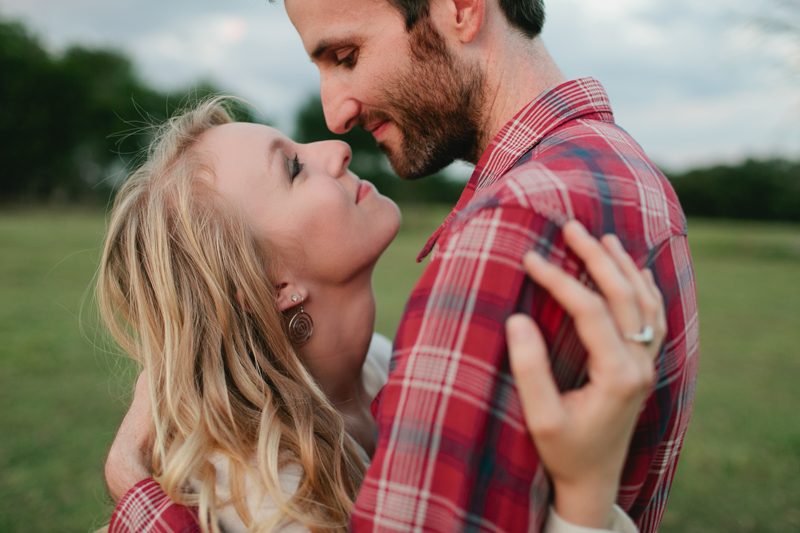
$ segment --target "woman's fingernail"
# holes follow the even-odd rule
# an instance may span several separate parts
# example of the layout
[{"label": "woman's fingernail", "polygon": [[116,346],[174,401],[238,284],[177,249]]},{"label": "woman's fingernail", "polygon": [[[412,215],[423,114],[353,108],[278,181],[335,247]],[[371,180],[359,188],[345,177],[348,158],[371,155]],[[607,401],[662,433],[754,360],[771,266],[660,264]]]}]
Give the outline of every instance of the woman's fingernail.
[{"label": "woman's fingernail", "polygon": [[624,250],[620,240],[615,234],[606,234],[605,238],[610,241],[611,245],[618,250]]},{"label": "woman's fingernail", "polygon": [[529,262],[535,266],[541,265],[545,263],[545,259],[538,253],[534,251],[530,251],[525,254],[524,259],[525,262]]},{"label": "woman's fingernail", "polygon": [[583,224],[578,221],[574,219],[569,222],[569,223],[572,227],[573,225],[574,230],[582,235],[587,235],[588,233]]},{"label": "woman's fingernail", "polygon": [[507,332],[509,341],[513,343],[525,343],[533,338],[532,332],[527,320],[523,315],[512,315],[507,322]]}]

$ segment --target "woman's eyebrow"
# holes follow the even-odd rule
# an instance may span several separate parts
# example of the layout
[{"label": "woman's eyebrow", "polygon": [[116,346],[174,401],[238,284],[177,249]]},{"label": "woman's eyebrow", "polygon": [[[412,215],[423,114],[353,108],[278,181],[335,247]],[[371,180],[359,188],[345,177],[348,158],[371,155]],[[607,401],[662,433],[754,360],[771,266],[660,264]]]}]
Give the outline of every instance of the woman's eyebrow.
[{"label": "woman's eyebrow", "polygon": [[275,157],[277,153],[282,149],[285,144],[285,140],[279,137],[274,138],[268,143],[266,151],[267,164],[267,168],[272,168],[275,162]]}]

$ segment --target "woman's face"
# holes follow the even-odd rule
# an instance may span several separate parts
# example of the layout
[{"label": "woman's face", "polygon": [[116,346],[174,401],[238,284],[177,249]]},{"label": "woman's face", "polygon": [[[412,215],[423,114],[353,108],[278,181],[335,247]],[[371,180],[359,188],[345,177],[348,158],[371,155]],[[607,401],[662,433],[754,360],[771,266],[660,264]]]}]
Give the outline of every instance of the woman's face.
[{"label": "woman's face", "polygon": [[341,284],[359,275],[372,266],[397,233],[400,223],[400,213],[394,202],[378,193],[372,184],[361,180],[347,169],[352,154],[348,144],[338,141],[298,144],[273,128],[255,124],[233,123],[215,127],[203,134],[198,149],[211,155],[216,177],[214,187],[241,209],[251,226],[276,246],[286,267],[297,280],[315,283]]}]

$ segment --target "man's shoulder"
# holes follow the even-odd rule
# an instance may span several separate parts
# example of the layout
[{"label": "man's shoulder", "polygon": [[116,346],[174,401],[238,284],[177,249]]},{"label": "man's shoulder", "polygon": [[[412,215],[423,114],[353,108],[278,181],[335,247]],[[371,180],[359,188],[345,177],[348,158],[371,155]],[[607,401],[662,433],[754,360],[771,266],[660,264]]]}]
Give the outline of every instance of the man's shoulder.
[{"label": "man's shoulder", "polygon": [[638,145],[624,130],[610,122],[577,119],[557,128],[517,161],[508,172],[490,186],[479,191],[453,224],[454,231],[478,214],[488,209],[528,210],[559,225],[567,220],[576,218],[589,228],[598,229],[597,233],[620,232],[619,223],[625,223],[624,231],[646,232],[645,239],[651,246],[672,236],[686,233],[685,218],[677,197],[669,181]]}]

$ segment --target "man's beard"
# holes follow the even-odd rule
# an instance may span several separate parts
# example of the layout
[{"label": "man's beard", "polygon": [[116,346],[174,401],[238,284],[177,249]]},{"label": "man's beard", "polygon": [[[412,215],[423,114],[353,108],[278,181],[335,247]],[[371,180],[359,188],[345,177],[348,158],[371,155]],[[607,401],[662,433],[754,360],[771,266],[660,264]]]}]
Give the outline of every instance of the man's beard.
[{"label": "man's beard", "polygon": [[362,124],[388,119],[397,126],[402,135],[401,147],[393,149],[379,142],[379,147],[387,156],[394,171],[403,179],[414,180],[437,172],[457,159],[477,161],[482,142],[481,121],[484,98],[484,73],[475,65],[458,64],[441,36],[426,17],[418,21],[410,32],[411,64],[384,92],[388,112],[374,112],[362,117]]}]

